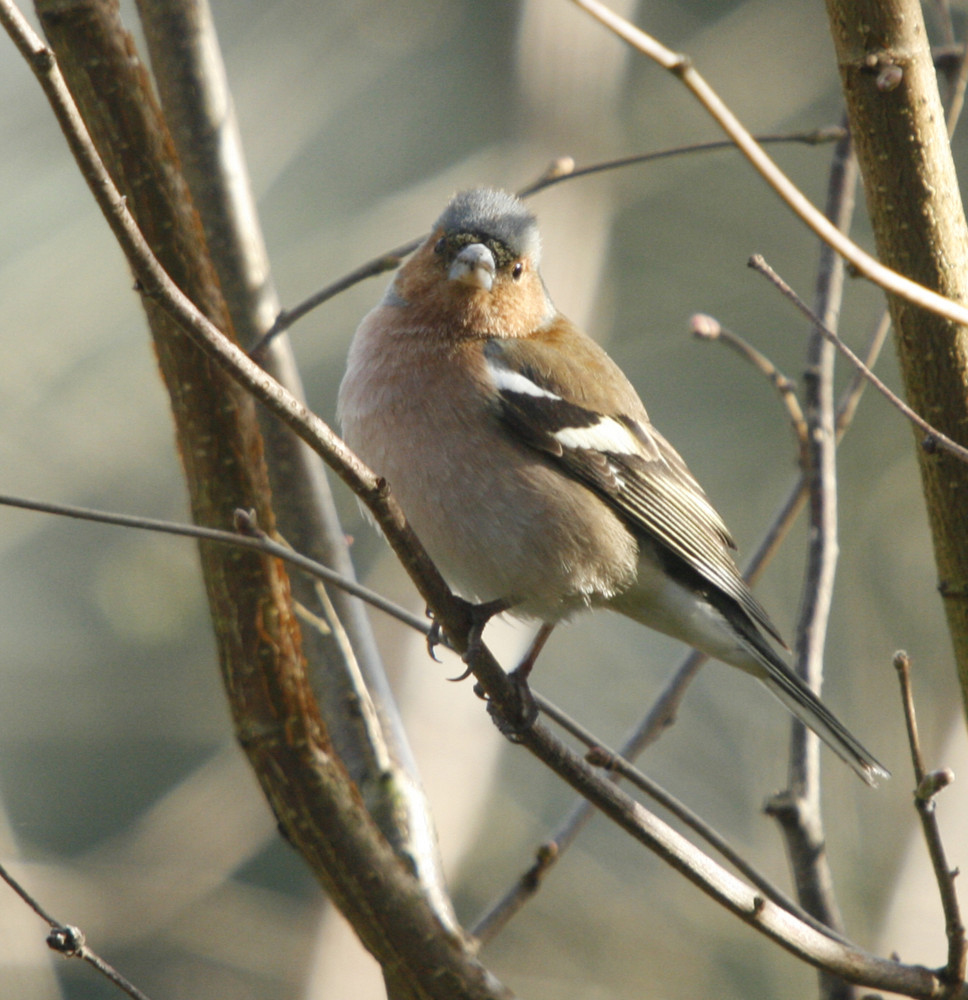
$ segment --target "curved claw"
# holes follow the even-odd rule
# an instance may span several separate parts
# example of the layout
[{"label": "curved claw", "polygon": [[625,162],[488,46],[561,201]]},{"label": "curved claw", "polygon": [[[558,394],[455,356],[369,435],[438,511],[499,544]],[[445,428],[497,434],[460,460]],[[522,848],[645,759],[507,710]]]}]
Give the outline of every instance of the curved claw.
[{"label": "curved claw", "polygon": [[[436,653],[436,647],[442,643],[441,627],[439,621],[433,620],[426,637],[426,642],[428,654],[435,662],[442,662]],[[433,617],[429,607],[427,611],[428,616]]]},{"label": "curved claw", "polygon": [[[447,680],[455,683],[465,680],[473,673],[472,663],[481,650],[483,642],[482,638],[484,629],[492,617],[505,611],[511,606],[507,600],[500,599],[480,604],[467,606],[471,622],[468,632],[468,641],[467,648],[462,658],[467,667],[463,673]],[[437,662],[441,662],[435,651],[437,646],[444,642],[440,623],[433,619],[432,611],[428,608],[426,613],[433,620],[427,635],[427,647],[429,655]]]}]

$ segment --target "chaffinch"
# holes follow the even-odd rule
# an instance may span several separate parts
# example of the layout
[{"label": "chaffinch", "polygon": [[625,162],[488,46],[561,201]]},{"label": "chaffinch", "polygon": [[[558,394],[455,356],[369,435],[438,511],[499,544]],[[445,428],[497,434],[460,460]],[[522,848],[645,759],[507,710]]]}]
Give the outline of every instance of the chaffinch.
[{"label": "chaffinch", "polygon": [[457,194],[437,221],[430,236],[399,271],[380,304],[364,318],[353,340],[339,396],[339,413],[347,444],[388,483],[432,558],[455,589],[469,599],[505,602],[512,614],[551,625],[582,608],[605,606],[754,675],[869,784],[889,774],[785,664],[769,642],[783,640],[740,574],[729,551],[735,547],[727,528],[678,453],[653,427],[635,390],[606,352],[554,308],[539,272],[540,240],[534,217],[520,200],[502,191],[479,189]]}]

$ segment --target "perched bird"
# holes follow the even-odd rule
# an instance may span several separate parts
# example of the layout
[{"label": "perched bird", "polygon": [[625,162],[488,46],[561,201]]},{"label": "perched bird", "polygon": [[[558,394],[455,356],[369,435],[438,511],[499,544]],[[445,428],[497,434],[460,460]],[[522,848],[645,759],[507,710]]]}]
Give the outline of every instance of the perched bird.
[{"label": "perched bird", "polygon": [[735,547],[728,529],[675,449],[654,429],[634,388],[604,350],[555,309],[539,274],[540,240],[535,218],[518,198],[498,190],[478,189],[455,195],[429,237],[397,274],[380,304],[364,318],[354,337],[339,395],[339,413],[346,441],[389,484],[418,535],[450,584],[469,600],[506,602],[513,614],[550,625],[583,608],[607,607],[754,675],[870,785],[889,774],[784,663],[769,642],[783,640],[737,570],[729,550]]}]

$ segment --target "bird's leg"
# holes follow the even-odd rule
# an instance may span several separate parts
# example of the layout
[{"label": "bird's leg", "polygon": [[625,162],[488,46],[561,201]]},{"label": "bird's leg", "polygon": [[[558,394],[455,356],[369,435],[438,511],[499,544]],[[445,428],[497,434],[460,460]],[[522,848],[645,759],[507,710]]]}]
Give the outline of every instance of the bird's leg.
[{"label": "bird's leg", "polygon": [[552,632],[554,627],[553,623],[543,623],[531,643],[525,655],[508,677],[514,689],[517,706],[512,717],[498,709],[492,701],[488,706],[488,711],[501,733],[513,742],[520,741],[521,736],[536,720],[539,710],[529,686],[529,677],[536,661]]},{"label": "bird's leg", "polygon": [[[460,601],[469,621],[467,633],[467,646],[462,658],[467,667],[462,674],[449,680],[456,683],[464,680],[473,673],[473,663],[481,651],[483,643],[482,638],[484,629],[491,618],[509,609],[514,603],[502,598],[478,604]],[[428,652],[436,661],[435,648],[442,641],[440,624],[435,619],[427,636]],[[432,613],[428,607],[428,616],[433,617]]]},{"label": "bird's leg", "polygon": [[[500,731],[511,740],[516,740],[533,724],[538,714],[538,708],[528,684],[528,678],[536,660],[552,631],[553,625],[545,623],[541,627],[532,642],[525,656],[508,676],[514,692],[510,703],[500,709],[492,699],[488,699],[488,711]],[[483,647],[483,632],[490,619],[514,606],[515,601],[503,598],[464,607],[469,619],[467,635],[467,646],[462,658],[468,668],[458,677],[450,679],[456,682],[466,679],[474,670],[475,663]],[[428,637],[429,648],[433,651],[432,643],[440,642],[439,627],[434,627]],[[487,696],[483,686],[479,682],[473,689],[482,698]]]},{"label": "bird's leg", "polygon": [[479,654],[483,644],[483,632],[490,619],[508,610],[514,603],[504,598],[499,598],[486,602],[472,605],[469,610],[471,621],[467,636],[467,649],[463,656],[464,663],[472,663]]},{"label": "bird's leg", "polygon": [[516,684],[527,686],[530,674],[538,657],[542,651],[554,628],[554,623],[545,623],[541,625],[525,655],[510,675]]}]

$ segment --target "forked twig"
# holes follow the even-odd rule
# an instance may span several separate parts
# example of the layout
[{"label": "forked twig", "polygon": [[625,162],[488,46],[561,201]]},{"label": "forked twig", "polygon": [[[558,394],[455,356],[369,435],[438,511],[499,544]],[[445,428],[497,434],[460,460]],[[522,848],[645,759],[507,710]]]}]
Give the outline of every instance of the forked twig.
[{"label": "forked twig", "polygon": [[820,932],[844,943],[848,940],[803,909],[740,855],[726,839],[687,806],[629,762],[624,756],[612,750],[602,743],[588,730],[544,699],[536,696],[541,711],[571,734],[588,748],[587,761],[625,779],[632,785],[642,791],[696,833],[767,897]]},{"label": "forked twig", "polygon": [[426,634],[431,627],[427,621],[388,600],[381,595],[351,579],[271,538],[259,529],[247,511],[236,511],[236,533],[193,524],[173,522],[134,515],[120,514],[71,505],[0,494],[0,505],[97,523],[184,537],[258,551],[282,560],[312,577],[340,588],[411,627]]},{"label": "forked twig", "polygon": [[697,338],[710,341],[718,340],[727,345],[770,381],[785,408],[802,456],[806,445],[807,426],[796,390],[795,382],[780,371],[770,359],[741,336],[725,328],[713,317],[707,314],[694,314],[690,320],[690,327]]},{"label": "forked twig", "polygon": [[952,994],[964,982],[968,960],[968,941],[955,886],[955,879],[959,872],[949,867],[936,815],[935,796],[955,779],[950,769],[926,772],[918,732],[911,679],[911,662],[906,652],[900,650],[894,655],[894,665],[898,675],[916,785],[914,801],[922,827],[928,851],[938,886],[944,915],[948,947],[948,961],[940,976]]}]

